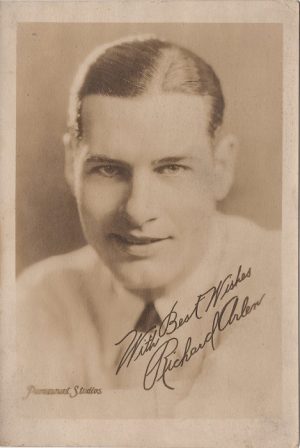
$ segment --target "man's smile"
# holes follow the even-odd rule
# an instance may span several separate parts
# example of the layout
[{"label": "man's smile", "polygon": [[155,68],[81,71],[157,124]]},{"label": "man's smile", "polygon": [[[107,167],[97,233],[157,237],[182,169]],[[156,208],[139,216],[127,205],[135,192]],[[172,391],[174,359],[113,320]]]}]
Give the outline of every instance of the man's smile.
[{"label": "man's smile", "polygon": [[132,234],[116,234],[114,233],[110,235],[112,239],[116,240],[123,244],[132,245],[147,245],[159,242],[164,241],[171,238],[169,236],[167,237],[161,238],[146,236],[136,236]]},{"label": "man's smile", "polygon": [[113,233],[109,235],[109,238],[118,249],[130,255],[141,257],[147,257],[155,254],[156,250],[160,248],[162,244],[171,239],[171,237],[167,237],[161,238],[149,236],[136,236],[129,233],[127,234],[119,234]]}]

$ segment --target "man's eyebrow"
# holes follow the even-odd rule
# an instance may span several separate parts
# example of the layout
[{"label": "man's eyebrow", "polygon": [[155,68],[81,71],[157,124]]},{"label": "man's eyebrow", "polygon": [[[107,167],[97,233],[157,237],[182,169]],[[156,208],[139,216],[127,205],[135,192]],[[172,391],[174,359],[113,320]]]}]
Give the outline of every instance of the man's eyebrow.
[{"label": "man's eyebrow", "polygon": [[129,166],[129,164],[124,161],[117,159],[112,158],[105,155],[97,154],[98,155],[93,155],[89,154],[91,155],[87,155],[85,159],[85,163],[101,163],[105,162],[106,163],[110,163],[124,165]]},{"label": "man's eyebrow", "polygon": [[[105,155],[99,154],[88,154],[85,159],[85,163],[89,164],[90,163],[109,163],[123,165],[129,167],[131,165],[123,160],[112,158]],[[151,164],[155,166],[163,164],[168,164],[177,163],[181,161],[194,159],[190,156],[186,156],[182,155],[183,156],[172,156],[154,160]]]},{"label": "man's eyebrow", "polygon": [[155,160],[151,163],[154,165],[162,164],[167,163],[176,163],[181,161],[188,160],[192,159],[194,157],[184,156],[170,156],[172,157],[167,157],[160,159]]}]

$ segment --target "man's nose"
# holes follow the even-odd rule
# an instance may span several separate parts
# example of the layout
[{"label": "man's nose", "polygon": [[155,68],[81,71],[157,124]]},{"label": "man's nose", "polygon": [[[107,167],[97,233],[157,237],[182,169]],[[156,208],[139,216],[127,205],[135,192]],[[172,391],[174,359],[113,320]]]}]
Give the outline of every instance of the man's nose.
[{"label": "man's nose", "polygon": [[137,173],[133,173],[131,179],[127,195],[124,199],[122,206],[122,210],[126,217],[131,223],[131,224],[139,227],[146,223],[157,219],[155,208],[155,204],[154,179],[150,179],[151,176],[141,171]]}]

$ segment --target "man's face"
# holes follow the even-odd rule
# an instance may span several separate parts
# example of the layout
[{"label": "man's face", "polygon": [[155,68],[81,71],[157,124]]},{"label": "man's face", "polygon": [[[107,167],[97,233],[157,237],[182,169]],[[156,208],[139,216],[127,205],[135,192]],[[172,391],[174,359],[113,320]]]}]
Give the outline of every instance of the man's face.
[{"label": "man's face", "polygon": [[166,94],[133,99],[96,96],[86,97],[83,101],[83,139],[76,164],[76,196],[81,220],[87,241],[94,247],[107,266],[126,287],[132,289],[151,289],[170,286],[186,276],[197,266],[206,249],[215,203],[213,192],[214,164],[210,139],[208,133],[209,105],[206,99],[194,96]]}]

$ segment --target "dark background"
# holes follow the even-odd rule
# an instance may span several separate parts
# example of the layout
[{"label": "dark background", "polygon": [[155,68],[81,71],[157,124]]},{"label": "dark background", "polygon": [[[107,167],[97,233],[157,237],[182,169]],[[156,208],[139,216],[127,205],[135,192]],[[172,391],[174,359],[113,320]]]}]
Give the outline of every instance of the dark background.
[{"label": "dark background", "polygon": [[65,131],[70,85],[78,66],[91,50],[98,45],[132,34],[149,33],[171,40],[196,52],[213,66],[221,81],[226,102],[224,132],[234,132],[240,140],[240,151],[236,172],[236,182],[228,197],[219,207],[226,213],[233,213],[247,217],[269,229],[276,229],[281,227],[282,88],[282,35],[281,24],[120,24],[88,24],[26,23],[18,25],[17,58],[17,176],[16,202],[17,235],[17,273],[37,261],[54,254],[63,253],[82,246],[84,242],[74,200],[69,192],[64,180],[63,165],[64,160],[62,138]]}]

